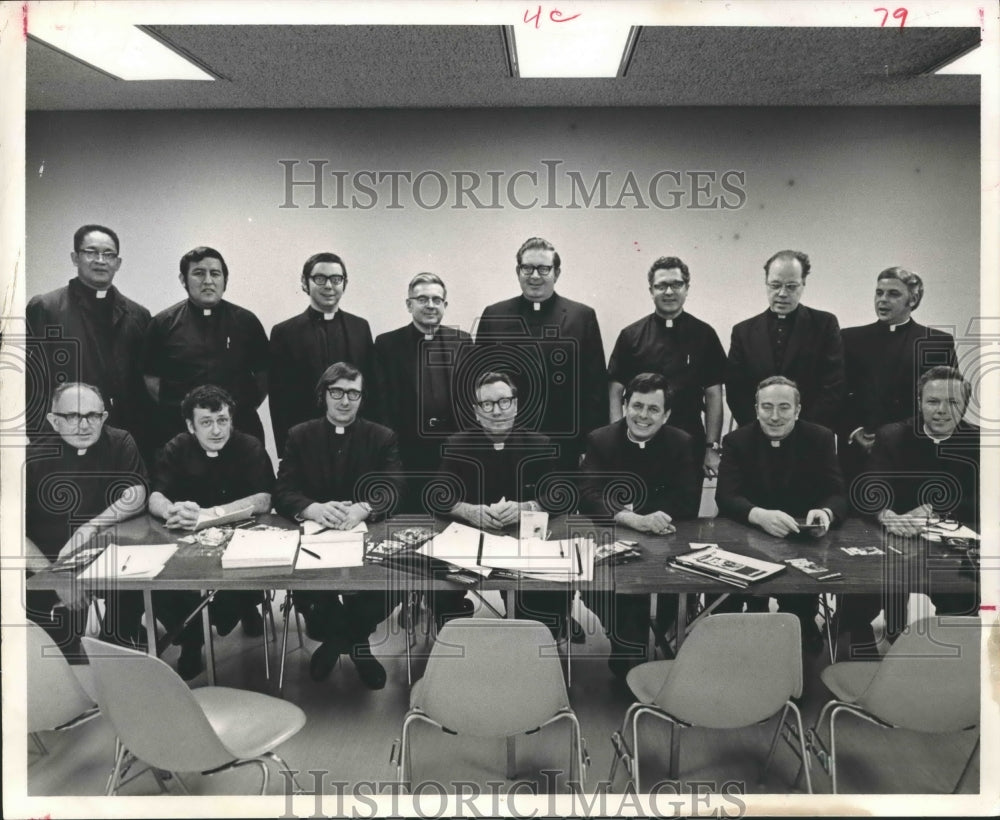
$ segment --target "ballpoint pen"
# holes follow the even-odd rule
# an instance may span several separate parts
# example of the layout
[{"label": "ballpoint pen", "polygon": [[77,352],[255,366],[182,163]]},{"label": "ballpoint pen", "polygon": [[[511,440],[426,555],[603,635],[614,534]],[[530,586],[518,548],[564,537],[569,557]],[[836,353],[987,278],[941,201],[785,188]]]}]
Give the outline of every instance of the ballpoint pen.
[{"label": "ballpoint pen", "polygon": [[120,572],[125,572],[126,569],[128,564],[131,557],[131,553],[126,556],[126,557],[121,567]]}]

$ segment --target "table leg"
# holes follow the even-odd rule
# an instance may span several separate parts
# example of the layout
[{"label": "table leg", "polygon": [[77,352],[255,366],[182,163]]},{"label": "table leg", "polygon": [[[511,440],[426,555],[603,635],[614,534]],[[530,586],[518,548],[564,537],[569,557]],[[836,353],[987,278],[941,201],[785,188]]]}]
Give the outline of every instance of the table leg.
[{"label": "table leg", "polygon": [[143,595],[146,623],[147,647],[147,652],[155,658],[157,655],[157,645],[156,622],[153,609],[152,598],[152,590],[148,588],[143,590]]},{"label": "table leg", "polygon": [[512,619],[516,618],[517,605],[516,607],[518,591],[514,589],[507,590],[506,605],[506,619]]},{"label": "table leg", "polygon": [[681,591],[677,596],[678,602],[678,606],[676,626],[676,639],[675,654],[679,652],[685,638],[687,622],[687,593]]},{"label": "table leg", "polygon": [[[215,664],[213,640],[210,617],[209,606],[207,605],[202,608],[202,620],[206,658],[206,668],[208,683],[211,687],[215,685]],[[206,597],[210,595],[209,591],[202,590],[201,594]]]}]

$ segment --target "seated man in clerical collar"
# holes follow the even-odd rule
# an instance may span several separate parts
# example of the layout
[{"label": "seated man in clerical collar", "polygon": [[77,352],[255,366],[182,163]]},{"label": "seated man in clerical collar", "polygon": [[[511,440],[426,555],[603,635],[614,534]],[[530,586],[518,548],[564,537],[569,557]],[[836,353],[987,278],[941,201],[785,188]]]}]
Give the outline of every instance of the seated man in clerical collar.
[{"label": "seated man in clerical collar", "polygon": [[[193,388],[182,400],[181,409],[187,430],[168,441],[159,452],[154,466],[149,508],[152,514],[163,519],[169,528],[193,530],[206,519],[244,510],[259,515],[270,511],[274,474],[270,460],[258,438],[233,429],[234,398],[225,390],[213,384]],[[221,636],[229,633],[239,619],[247,636],[260,637],[263,629],[262,619],[256,608],[261,599],[261,592],[228,590],[218,592],[209,607],[212,620]],[[184,591],[154,592],[158,618],[171,630],[179,626],[200,600],[199,593]],[[201,651],[204,631],[195,619],[174,639],[182,648],[177,671],[187,681],[202,670]]]}]

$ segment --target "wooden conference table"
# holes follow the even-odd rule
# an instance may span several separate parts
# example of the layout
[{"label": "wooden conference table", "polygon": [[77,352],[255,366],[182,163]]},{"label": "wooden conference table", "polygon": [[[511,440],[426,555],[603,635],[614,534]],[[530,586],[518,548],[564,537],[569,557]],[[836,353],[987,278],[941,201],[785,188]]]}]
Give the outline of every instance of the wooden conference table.
[{"label": "wooden conference table", "polygon": [[[584,516],[561,516],[550,520],[551,538],[590,534],[600,543],[620,539],[638,542],[643,557],[625,564],[596,566],[593,581],[572,585],[587,591],[612,591],[620,593],[733,593],[773,596],[792,593],[840,593],[925,592],[932,587],[937,592],[971,592],[975,587],[975,577],[961,571],[961,558],[941,545],[921,539],[886,535],[880,526],[856,517],[818,539],[803,536],[781,539],[722,517],[676,522],[677,532],[662,537],[621,527],[595,524]],[[339,591],[384,590],[470,589],[461,583],[428,578],[378,564],[347,568],[295,571],[274,568],[227,570],[221,568],[221,548],[209,548],[194,544],[183,544],[154,579],[116,579],[115,589],[143,591],[147,613],[152,611],[152,590],[199,590],[203,592],[236,589],[335,589]],[[690,551],[690,543],[716,543],[725,549],[778,562],[804,556],[841,577],[821,582],[792,567],[767,580],[755,583],[744,591],[722,582],[667,567],[667,558]],[[147,514],[117,525],[111,540],[122,545],[173,543],[188,533],[166,529],[162,522]],[[417,526],[441,530],[450,522],[423,516],[402,516],[369,525],[366,543],[374,544],[401,530]],[[472,588],[476,590],[567,589],[566,583],[486,578]],[[27,581],[28,589],[55,589],[60,582],[53,573],[40,572]],[[295,525],[277,515],[257,516],[258,523],[292,529]],[[850,556],[843,548],[873,546],[882,549],[882,555]],[[678,595],[678,625],[687,623],[687,595]],[[155,620],[146,618],[150,651],[156,647]],[[206,631],[210,629],[206,612],[202,613]]]}]

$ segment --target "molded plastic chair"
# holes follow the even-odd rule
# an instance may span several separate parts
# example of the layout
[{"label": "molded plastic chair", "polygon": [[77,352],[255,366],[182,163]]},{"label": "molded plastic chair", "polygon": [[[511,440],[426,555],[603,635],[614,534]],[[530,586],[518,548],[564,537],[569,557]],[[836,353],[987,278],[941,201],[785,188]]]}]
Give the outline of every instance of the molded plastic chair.
[{"label": "molded plastic chair", "polygon": [[[679,766],[680,728],[738,729],[768,720],[780,711],[781,715],[760,776],[763,781],[775,750],[779,734],[785,726],[798,741],[797,747],[785,738],[805,766],[807,789],[812,790],[800,711],[791,699],[802,694],[801,629],[796,615],[780,613],[712,614],[697,623],[674,660],[644,663],[630,670],[626,681],[638,700],[628,708],[620,731],[611,736],[615,752],[608,780],[613,780],[619,761],[623,763],[640,794],[638,718],[646,714],[667,721],[671,726],[670,778],[676,780]],[[785,723],[790,712],[795,716],[794,724]]]},{"label": "molded plastic chair", "polygon": [[[883,727],[933,733],[955,732],[976,727],[979,722],[980,698],[980,645],[981,623],[978,617],[945,616],[921,618],[904,631],[881,660],[836,663],[822,670],[821,679],[835,697],[824,705],[809,738],[810,748],[830,774],[833,793],[837,793],[835,720],[842,713],[851,714]],[[978,738],[956,785],[956,790],[966,775],[979,744]],[[829,751],[823,743],[819,733],[825,719],[829,725]]]},{"label": "molded plastic chair", "polygon": [[460,618],[446,623],[439,633],[429,657],[424,675],[412,689],[409,710],[404,719],[397,763],[399,782],[409,789],[410,766],[409,727],[416,721],[424,721],[449,733],[507,740],[507,777],[513,779],[516,767],[515,740],[517,735],[533,732],[559,720],[567,720],[572,724],[570,778],[577,777],[581,787],[585,779],[586,753],[577,718],[569,703],[561,662],[549,629],[538,621],[510,619]]},{"label": "molded plastic chair", "polygon": [[37,624],[29,620],[26,624],[27,662],[27,730],[41,754],[47,754],[46,747],[37,733],[46,730],[67,730],[95,718],[99,712],[93,692],[88,692],[81,678],[90,674],[85,664],[78,667],[79,675],[73,668],[45,630]]},{"label": "molded plastic chair", "polygon": [[107,784],[107,795],[115,794],[123,783],[127,754],[151,767],[162,790],[163,784],[158,771],[213,773],[248,764],[258,764],[262,773],[261,795],[265,793],[268,781],[267,759],[289,768],[272,749],[296,734],[305,723],[305,715],[299,707],[268,695],[225,687],[188,688],[167,663],[149,655],[89,638],[81,639],[93,669],[100,709],[114,727],[117,735],[114,766]]}]

